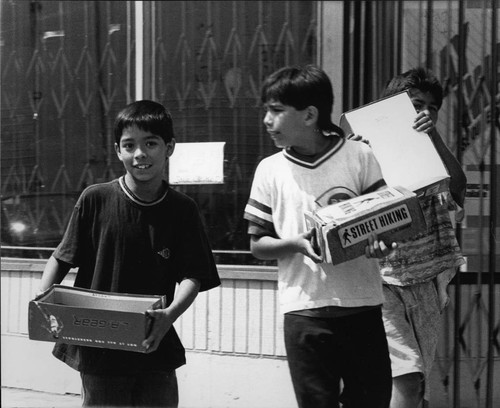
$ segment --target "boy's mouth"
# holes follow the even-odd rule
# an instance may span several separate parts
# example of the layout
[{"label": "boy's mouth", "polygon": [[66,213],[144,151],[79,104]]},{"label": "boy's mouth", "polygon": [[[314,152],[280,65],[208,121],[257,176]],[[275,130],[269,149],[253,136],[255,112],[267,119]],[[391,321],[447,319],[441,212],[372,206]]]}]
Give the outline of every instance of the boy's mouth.
[{"label": "boy's mouth", "polygon": [[151,167],[151,165],[145,164],[141,164],[139,165],[134,165],[134,168],[141,169],[141,170],[145,169],[149,169],[147,168]]}]

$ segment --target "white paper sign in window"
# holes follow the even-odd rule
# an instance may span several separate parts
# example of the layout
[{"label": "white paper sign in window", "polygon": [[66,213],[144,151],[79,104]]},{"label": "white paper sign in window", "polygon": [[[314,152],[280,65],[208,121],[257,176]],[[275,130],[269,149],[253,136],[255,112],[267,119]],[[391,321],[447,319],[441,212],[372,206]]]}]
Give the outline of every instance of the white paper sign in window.
[{"label": "white paper sign in window", "polygon": [[222,184],[224,181],[224,150],[225,142],[201,142],[197,143],[177,143],[173,154],[169,160],[169,184]]}]

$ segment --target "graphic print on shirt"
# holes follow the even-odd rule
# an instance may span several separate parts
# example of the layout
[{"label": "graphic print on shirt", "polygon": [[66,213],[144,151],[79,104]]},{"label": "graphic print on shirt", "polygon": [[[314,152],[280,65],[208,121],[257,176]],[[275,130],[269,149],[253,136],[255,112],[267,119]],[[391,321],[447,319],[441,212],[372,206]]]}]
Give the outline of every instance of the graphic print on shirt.
[{"label": "graphic print on shirt", "polygon": [[324,207],[333,204],[356,197],[358,195],[353,191],[346,187],[340,186],[336,186],[331,188],[325,192],[319,197],[315,200],[316,204],[320,207]]},{"label": "graphic print on shirt", "polygon": [[165,259],[169,259],[170,257],[170,250],[169,248],[165,248],[161,250],[157,252],[157,253]]}]

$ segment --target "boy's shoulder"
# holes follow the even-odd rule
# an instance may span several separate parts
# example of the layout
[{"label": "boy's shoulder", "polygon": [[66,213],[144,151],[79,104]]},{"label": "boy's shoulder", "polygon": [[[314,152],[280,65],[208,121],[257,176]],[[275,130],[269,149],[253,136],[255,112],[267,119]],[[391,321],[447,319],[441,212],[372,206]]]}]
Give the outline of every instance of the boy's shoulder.
[{"label": "boy's shoulder", "polygon": [[[91,185],[87,186],[83,191],[81,195],[82,198],[93,198],[101,197],[108,198],[112,195],[116,193],[121,191],[119,179],[115,179],[107,182],[98,183]],[[168,201],[177,205],[187,205],[195,203],[194,199],[186,194],[176,190],[169,186],[168,191],[167,197]]]},{"label": "boy's shoulder", "polygon": [[286,150],[282,149],[270,155],[269,155],[262,158],[261,162],[265,162],[279,160],[279,159],[284,157],[284,153],[285,151]]},{"label": "boy's shoulder", "polygon": [[172,211],[178,214],[192,215],[195,212],[200,212],[197,202],[191,197],[186,194],[175,189],[169,186],[167,195],[164,201],[165,205]]},{"label": "boy's shoulder", "polygon": [[285,150],[281,150],[277,152],[268,156],[262,158],[258,164],[260,166],[272,166],[286,161],[285,158]]},{"label": "boy's shoulder", "polygon": [[372,147],[364,141],[346,139],[343,148],[343,153],[350,157],[354,157],[366,159],[366,158],[375,157]]},{"label": "boy's shoulder", "polygon": [[179,203],[180,204],[195,203],[195,200],[191,197],[184,193],[177,190],[176,190],[170,186],[169,185],[168,191],[167,198],[174,201]]},{"label": "boy's shoulder", "polygon": [[98,183],[87,186],[81,193],[81,197],[85,197],[99,195],[108,195],[111,191],[116,190],[119,186],[118,179],[117,179],[106,182]]},{"label": "boy's shoulder", "polygon": [[344,145],[349,149],[356,150],[362,152],[367,152],[367,151],[371,152],[372,150],[371,146],[363,140],[355,140],[347,139],[346,137]]},{"label": "boy's shoulder", "polygon": [[285,157],[284,149],[278,152],[268,156],[262,158],[258,163],[254,171],[254,178],[257,178],[265,180],[269,182],[277,176],[282,173],[286,164],[287,160]]}]

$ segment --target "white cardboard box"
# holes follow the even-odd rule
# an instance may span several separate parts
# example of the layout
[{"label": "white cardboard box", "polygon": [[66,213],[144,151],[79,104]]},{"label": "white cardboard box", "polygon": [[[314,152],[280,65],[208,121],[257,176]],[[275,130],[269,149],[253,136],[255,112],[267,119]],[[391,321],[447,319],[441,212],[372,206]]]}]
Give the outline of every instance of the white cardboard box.
[{"label": "white cardboard box", "polygon": [[146,314],[146,310],[164,308],[166,301],[165,296],[155,296],[115,293],[90,290],[60,285],[52,285],[49,289],[29,302],[29,338],[33,340],[57,342],[95,347],[117,349],[146,353],[148,351],[141,345],[148,335],[153,319]]},{"label": "white cardboard box", "polygon": [[430,137],[426,134],[415,130],[412,126],[417,113],[414,108],[408,93],[405,91],[373,102],[343,114],[340,122],[344,130],[348,127],[356,134],[369,141],[375,155],[381,166],[384,179],[389,186],[402,186],[417,193],[418,196],[428,195],[447,190],[449,185],[449,174]]},{"label": "white cardboard box", "polygon": [[388,188],[323,207],[312,213],[305,213],[306,224],[309,229],[314,227],[316,231],[316,240],[318,249],[325,262],[335,264],[342,263],[360,256],[364,256],[369,236],[374,233],[388,245],[398,241],[410,238],[426,230],[426,223],[416,194],[402,187]]}]

